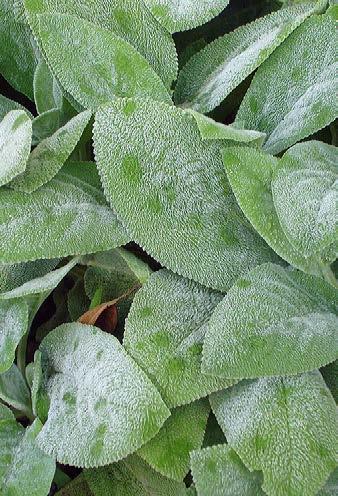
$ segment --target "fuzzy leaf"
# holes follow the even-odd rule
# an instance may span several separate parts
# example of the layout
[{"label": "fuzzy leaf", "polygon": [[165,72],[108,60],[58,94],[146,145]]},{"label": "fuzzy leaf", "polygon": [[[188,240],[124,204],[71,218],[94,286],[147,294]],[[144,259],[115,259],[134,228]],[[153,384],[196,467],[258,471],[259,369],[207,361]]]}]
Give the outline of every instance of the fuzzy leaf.
[{"label": "fuzzy leaf", "polygon": [[338,156],[336,147],[316,141],[308,141],[294,146],[285,153],[274,173],[272,184],[273,200],[280,224],[291,244],[305,257],[316,256],[320,257],[321,252],[332,244],[338,244],[337,212],[338,190]]},{"label": "fuzzy leaf", "polygon": [[32,415],[30,393],[25,380],[17,366],[13,363],[10,368],[3,373],[0,373],[0,399],[9,405],[26,415],[30,418]]},{"label": "fuzzy leaf", "polygon": [[338,106],[335,96],[337,91],[335,55],[335,45],[332,41],[335,37],[335,19],[329,14],[309,18],[293,33],[287,39],[258,70],[242,103],[236,118],[236,122],[239,127],[254,129],[264,132],[269,136],[263,148],[270,153],[276,154],[291,146],[296,142],[314,133],[334,120],[338,113]]},{"label": "fuzzy leaf", "polygon": [[38,36],[38,14],[48,13],[53,14],[68,14],[80,17],[112,32],[131,44],[149,63],[154,70],[162,79],[166,86],[170,88],[172,81],[177,77],[177,55],[175,46],[172,38],[168,32],[160,26],[145,6],[143,0],[96,0],[93,4],[92,0],[51,0],[24,0],[26,8],[33,32]]},{"label": "fuzzy leaf", "polygon": [[56,457],[59,462],[84,467],[102,466],[118,460],[137,449],[156,434],[170,413],[154,386],[127,354],[116,338],[95,328],[76,323],[62,325],[47,335],[40,346],[45,383],[44,387],[50,399],[50,407],[47,421],[38,437],[38,444],[45,452]]},{"label": "fuzzy leaf", "polygon": [[[175,101],[185,107],[190,107],[200,112],[205,113],[209,112],[219,105],[225,98],[277,48],[294,29],[298,26],[312,13],[317,9],[313,2],[308,2],[278,10],[265,17],[260,18],[249,24],[241,26],[234,31],[223,36],[208,45],[191,58],[180,73],[175,91]],[[247,129],[257,129],[255,125]]]},{"label": "fuzzy leaf", "polygon": [[15,357],[15,351],[18,344],[23,335],[26,333],[28,325],[28,308],[26,303],[22,300],[6,300],[4,301],[0,300],[0,373],[2,373],[9,369],[13,362]]},{"label": "fuzzy leaf", "polygon": [[182,481],[190,469],[190,452],[194,449],[200,448],[202,444],[208,416],[210,410],[209,403],[205,400],[197,400],[199,401],[179,407],[173,410],[170,417],[164,424],[157,435],[139,450],[138,454],[158,472],[167,477],[178,481]]},{"label": "fuzzy leaf", "polygon": [[229,4],[229,0],[205,0],[201,1],[191,0],[145,0],[146,5],[147,5],[152,13],[165,28],[171,33],[190,29],[207,22],[211,19],[216,16]]},{"label": "fuzzy leaf", "polygon": [[238,280],[215,310],[208,323],[203,351],[202,371],[208,374],[237,378],[252,378],[266,376],[297,374],[318,368],[338,358],[338,308],[337,291],[321,279],[297,271],[286,270],[279,266],[271,264],[265,264],[254,269]]},{"label": "fuzzy leaf", "polygon": [[5,185],[25,170],[27,161],[30,153],[32,140],[32,122],[24,110],[11,110],[0,123],[0,186]]},{"label": "fuzzy leaf", "polygon": [[0,404],[0,435],[2,451],[0,461],[0,493],[4,496],[17,496],[21,495],[38,496],[45,496],[49,491],[55,471],[55,461],[40,450],[36,444],[36,437],[42,426],[41,422],[37,418],[31,426],[25,429],[16,421],[11,411],[4,406]]},{"label": "fuzzy leaf", "polygon": [[32,152],[29,157],[25,171],[11,182],[10,186],[16,190],[31,193],[49,181],[57,174],[71,154],[81,137],[91,117],[91,111],[86,111],[81,113],[72,119],[64,126],[59,129],[51,136],[40,142]]},{"label": "fuzzy leaf", "polygon": [[31,33],[25,17],[23,5],[16,0],[0,0],[0,72],[15,89],[24,94],[33,101],[33,80],[35,68],[37,63],[35,49]]},{"label": "fuzzy leaf", "polygon": [[256,234],[239,209],[231,192],[221,159],[218,141],[202,141],[195,119],[189,113],[162,103],[129,99],[120,99],[109,108],[97,112],[94,133],[96,158],[105,193],[132,237],[163,265],[176,272],[218,290],[227,290],[238,276],[253,266],[273,259],[277,261],[276,257]]},{"label": "fuzzy leaf", "polygon": [[317,496],[336,496],[336,495],[338,491],[338,469],[334,469],[336,470],[332,473],[324,487],[318,492]]},{"label": "fuzzy leaf", "polygon": [[92,469],[84,471],[85,478],[89,486],[93,496],[186,496],[186,491],[185,486],[183,482],[177,482],[164,477],[155,471],[139,457],[135,455],[131,455],[126,459],[111,465],[97,469]]},{"label": "fuzzy leaf", "polygon": [[0,264],[0,293],[7,292],[12,290],[35,278],[41,277],[54,269],[59,264],[59,259],[52,259],[50,260],[37,260],[33,262],[14,264]]},{"label": "fuzzy leaf", "polygon": [[46,185],[31,194],[8,190],[4,188],[0,189],[0,259],[4,262],[17,262],[37,259],[43,257],[49,258],[74,254],[84,254],[116,247],[127,242],[128,238],[114,214],[105,201],[101,192],[95,188],[89,185],[84,174],[83,181],[67,173],[65,169]]},{"label": "fuzzy leaf", "polygon": [[262,480],[261,474],[256,472],[252,473],[245,467],[236,453],[227,444],[223,444],[191,452],[191,458],[192,473],[198,495],[199,496],[265,496],[261,488]]},{"label": "fuzzy leaf", "polygon": [[10,111],[15,110],[24,110],[29,117],[33,118],[32,114],[22,105],[17,102],[10,99],[0,94],[0,120],[2,120]]},{"label": "fuzzy leaf", "polygon": [[280,378],[264,378],[253,381],[244,381],[229,389],[211,396],[211,405],[231,447],[236,451],[250,470],[262,470],[264,478],[263,489],[269,496],[314,496],[325,482],[330,473],[336,467],[336,454],[338,435],[336,405],[319,372],[316,371],[292,377]]},{"label": "fuzzy leaf", "polygon": [[257,131],[238,129],[230,125],[225,125],[210,118],[200,113],[190,109],[187,111],[194,116],[201,135],[202,139],[228,140],[245,143],[253,142],[258,145],[262,145],[265,139],[266,135]]},{"label": "fuzzy leaf", "polygon": [[247,147],[230,147],[223,150],[223,160],[232,189],[241,208],[257,231],[280,256],[294,266],[310,274],[321,275],[321,269],[318,258],[306,258],[295,249],[286,236],[280,224],[273,201],[271,186],[273,176],[279,165],[278,159],[259,150]]},{"label": "fuzzy leaf", "polygon": [[72,268],[78,263],[78,258],[73,258],[69,263],[60,268],[55,270],[36,278],[26,282],[22,285],[11,290],[0,294],[0,300],[9,300],[15,298],[21,298],[26,296],[31,295],[47,292],[49,292],[55,288]]},{"label": "fuzzy leaf", "polygon": [[[49,62],[61,84],[78,102],[86,108],[95,109],[100,106],[109,104],[118,96],[133,96],[150,97],[156,100],[171,102],[170,97],[163,83],[146,60],[127,42],[113,33],[89,22],[74,16],[57,14],[40,14],[39,19],[39,39]],[[88,51],[88,40],[92,41]]]},{"label": "fuzzy leaf", "polygon": [[157,386],[167,404],[171,407],[188,403],[205,396],[211,392],[233,384],[232,380],[216,378],[201,374],[201,355],[206,323],[222,296],[191,281],[178,276],[166,270],[162,270],[153,274],[145,285],[139,290],[134,299],[126,324],[124,339],[124,345],[136,361]]},{"label": "fuzzy leaf", "polygon": [[40,59],[34,74],[34,99],[37,110],[40,115],[48,111],[57,109],[62,107],[62,93],[55,79],[51,73],[47,64],[43,59]]}]

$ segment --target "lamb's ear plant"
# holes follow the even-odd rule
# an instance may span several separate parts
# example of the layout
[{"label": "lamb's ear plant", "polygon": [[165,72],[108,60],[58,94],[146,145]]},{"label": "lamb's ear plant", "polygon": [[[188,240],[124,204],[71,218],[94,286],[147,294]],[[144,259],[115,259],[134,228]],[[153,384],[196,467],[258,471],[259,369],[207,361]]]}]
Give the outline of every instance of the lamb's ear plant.
[{"label": "lamb's ear plant", "polygon": [[335,26],[338,8],[333,0],[74,0],[0,0],[0,72],[4,90],[0,96],[0,496],[334,496],[338,495],[338,419],[337,415],[338,365],[337,201],[338,195],[336,40]]}]

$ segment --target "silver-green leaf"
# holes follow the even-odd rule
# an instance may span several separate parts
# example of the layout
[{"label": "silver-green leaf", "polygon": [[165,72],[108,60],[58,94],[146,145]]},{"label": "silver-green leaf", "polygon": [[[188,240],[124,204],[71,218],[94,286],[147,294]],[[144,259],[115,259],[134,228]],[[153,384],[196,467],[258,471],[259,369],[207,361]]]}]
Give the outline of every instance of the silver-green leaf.
[{"label": "silver-green leaf", "polygon": [[105,465],[121,459],[133,452],[155,435],[168,417],[170,413],[153,384],[129,356],[115,337],[101,331],[97,328],[76,323],[62,325],[47,335],[40,346],[44,376],[44,387],[50,399],[48,418],[38,437],[38,444],[43,451],[56,457],[59,462],[84,467],[95,467]]},{"label": "silver-green leaf", "polygon": [[338,358],[338,299],[338,292],[322,279],[294,270],[286,270],[279,266],[271,264],[265,264],[255,268],[237,281],[217,307],[209,320],[204,343],[202,369],[204,373],[233,378],[249,378],[295,374],[316,369]]},{"label": "silver-green leaf", "polygon": [[264,378],[253,381],[243,381],[232,388],[211,396],[211,405],[231,447],[236,451],[246,466],[251,470],[262,470],[264,478],[262,489],[270,496],[314,496],[324,484],[330,473],[336,466],[336,455],[338,443],[338,422],[336,405],[319,372],[316,371],[292,377]]},{"label": "silver-green leaf", "polygon": [[264,146],[265,150],[270,153],[277,154],[302,139],[314,133],[332,122],[338,116],[338,105],[335,97],[337,92],[335,43],[331,41],[335,39],[335,21],[333,13],[311,17],[295,30],[258,70],[242,103],[236,118],[236,124],[240,127],[258,130],[267,134],[268,138]]},{"label": "silver-green leaf", "polygon": [[220,155],[220,143],[216,140],[202,140],[194,117],[189,113],[163,103],[132,99],[118,99],[111,107],[97,111],[94,129],[95,155],[106,196],[131,235],[150,254],[166,267],[184,276],[221,291],[227,290],[238,277],[252,266],[269,261],[278,261],[277,257],[255,232],[238,207],[230,189]]}]

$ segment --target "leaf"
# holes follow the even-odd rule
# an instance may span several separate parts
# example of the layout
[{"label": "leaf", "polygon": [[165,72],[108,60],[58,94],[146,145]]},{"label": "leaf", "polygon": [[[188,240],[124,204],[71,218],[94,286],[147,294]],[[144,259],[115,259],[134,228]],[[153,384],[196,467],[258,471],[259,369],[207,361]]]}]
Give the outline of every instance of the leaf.
[{"label": "leaf", "polygon": [[222,296],[191,281],[178,276],[166,270],[162,270],[153,274],[141,289],[136,293],[126,324],[124,339],[124,345],[130,354],[156,385],[165,401],[171,408],[180,405],[185,404],[205,396],[211,392],[232,385],[233,381],[201,374],[201,354],[205,330],[205,325]]},{"label": "leaf", "polygon": [[205,430],[210,407],[206,400],[200,400],[191,404],[178,407],[172,411],[171,415],[164,424],[157,435],[141,448],[137,453],[158,472],[167,477],[181,482],[187,474],[190,468],[190,451],[201,447]]},{"label": "leaf", "polygon": [[42,59],[40,59],[34,74],[34,99],[37,110],[40,115],[48,111],[61,108],[62,104],[62,93],[55,79],[51,73],[46,62]]},{"label": "leaf", "polygon": [[265,133],[269,136],[263,148],[270,153],[277,154],[302,139],[314,133],[332,122],[337,115],[338,107],[335,100],[337,85],[335,81],[335,47],[333,41],[335,34],[335,21],[330,14],[314,16],[304,22],[271,56],[258,70],[242,103],[236,118],[236,123],[238,127],[254,129]]},{"label": "leaf", "polygon": [[75,177],[63,170],[51,181],[32,194],[28,194],[2,188],[0,192],[0,259],[4,262],[18,262],[37,259],[43,257],[48,258],[90,253],[116,247],[127,242],[128,238],[114,214],[105,201],[101,192],[87,183],[85,172],[82,180]]},{"label": "leaf", "polygon": [[0,437],[2,441],[2,454],[0,462],[0,491],[3,496],[20,495],[26,494],[32,496],[41,496],[47,494],[52,482],[55,470],[55,461],[43,453],[37,446],[35,440],[42,426],[41,422],[37,418],[32,425],[25,429],[16,421],[12,413],[4,406],[0,404]]},{"label": "leaf", "polygon": [[263,489],[269,496],[284,496],[288,494],[295,496],[314,496],[322,486],[336,465],[337,427],[336,405],[319,372],[315,371],[293,377],[275,378],[264,378],[253,381],[243,381],[232,388],[211,396],[211,406],[227,438],[229,444],[239,455],[249,470],[262,470],[264,478]]},{"label": "leaf", "polygon": [[59,259],[53,259],[49,260],[37,260],[33,262],[14,264],[0,264],[0,294],[14,289],[33,279],[40,277],[53,270],[59,264]]},{"label": "leaf", "polygon": [[338,192],[338,162],[337,151],[335,147],[316,141],[308,141],[294,146],[285,153],[274,173],[271,186],[275,208],[282,228],[291,244],[305,257],[320,257],[322,252],[332,244],[338,244],[338,233],[336,220]]},{"label": "leaf", "polygon": [[[257,19],[249,24],[243,25],[231,32],[224,35],[208,45],[191,58],[180,73],[175,91],[175,101],[185,107],[189,107],[202,113],[207,113],[215,108],[248,76],[267,59],[270,55],[287,37],[298,26],[310,15],[324,5],[322,1],[318,5],[313,2],[307,2],[281,9],[267,16]],[[246,129],[259,129],[255,126],[251,126]]]},{"label": "leaf", "polygon": [[5,185],[25,170],[27,161],[31,150],[32,134],[32,122],[24,110],[13,110],[8,113],[0,123],[0,186]]},{"label": "leaf", "polygon": [[267,376],[296,374],[318,368],[338,358],[338,316],[337,291],[321,279],[296,271],[285,270],[279,266],[271,264],[265,264],[250,271],[233,286],[216,308],[207,325],[203,351],[202,372],[213,375],[237,378],[251,378]]},{"label": "leaf", "polygon": [[155,471],[139,457],[135,455],[131,455],[126,459],[114,464],[104,467],[96,469],[85,470],[84,474],[93,496],[186,496],[186,489],[184,483],[174,481],[162,476]]},{"label": "leaf", "polygon": [[208,21],[219,14],[228,4],[230,0],[203,0],[203,2],[197,2],[194,0],[145,0],[146,5],[147,5],[152,13],[158,20],[161,24],[167,28],[169,32],[173,32],[182,31],[193,28]]},{"label": "leaf", "polygon": [[30,418],[32,417],[30,393],[25,380],[17,366],[13,363],[10,368],[4,372],[0,374],[0,399]]},{"label": "leaf", "polygon": [[277,260],[274,255],[252,229],[240,211],[231,192],[221,160],[218,141],[202,141],[194,118],[188,113],[176,108],[155,102],[130,99],[115,100],[111,107],[97,111],[94,129],[95,155],[105,194],[133,239],[165,267],[208,286],[222,291],[226,290],[239,275],[253,266],[273,259]]},{"label": "leaf", "polygon": [[250,473],[235,452],[235,451],[225,444],[215,446],[193,451],[191,453],[191,462],[193,478],[196,486],[197,492],[199,496],[264,496],[261,486],[262,480],[261,474],[256,472]]},{"label": "leaf", "polygon": [[15,351],[18,344],[23,335],[26,333],[28,325],[28,308],[26,303],[21,300],[9,300],[1,301],[0,299],[0,373],[2,373],[9,369],[15,358]]},{"label": "leaf", "polygon": [[45,139],[49,137],[55,133],[60,127],[60,123],[62,115],[60,109],[52,109],[48,111],[41,114],[32,120],[33,134],[32,145],[35,146]]},{"label": "leaf", "polygon": [[21,3],[16,0],[0,0],[0,42],[1,46],[0,57],[0,72],[11,85],[14,89],[24,94],[33,101],[33,78],[35,69],[37,62],[33,40],[25,16]]},{"label": "leaf", "polygon": [[50,399],[50,407],[47,420],[38,437],[38,444],[43,451],[56,457],[59,462],[84,467],[92,467],[109,464],[122,458],[137,449],[156,434],[170,413],[152,383],[127,354],[116,338],[93,327],[77,323],[62,325],[47,335],[40,346],[42,357],[42,366],[45,376],[45,389]]},{"label": "leaf", "polygon": [[[140,96],[171,102],[169,95],[163,83],[144,58],[128,43],[111,32],[75,16],[55,14],[40,14],[39,19],[39,38],[50,65],[64,88],[84,107],[94,110],[100,106],[109,104],[118,96]],[[88,40],[91,40],[91,48],[88,52]]]},{"label": "leaf", "polygon": [[31,390],[32,410],[34,415],[38,417],[44,424],[48,417],[48,412],[50,404],[48,394],[44,387],[43,380],[42,360],[42,356],[41,351],[37,350],[34,355],[33,370],[33,378]]},{"label": "leaf", "polygon": [[279,256],[294,266],[310,274],[321,275],[321,268],[317,258],[306,258],[295,249],[286,236],[280,224],[273,201],[271,186],[273,176],[279,165],[278,159],[259,150],[247,147],[230,147],[223,150],[223,160],[232,189],[242,210],[257,231]]},{"label": "leaf", "polygon": [[67,124],[59,129],[51,136],[41,141],[31,153],[28,160],[26,170],[12,181],[10,187],[16,190],[31,193],[52,179],[57,174],[71,154],[79,141],[91,117],[91,111],[85,111],[71,119]]},{"label": "leaf", "polygon": [[174,41],[168,32],[160,26],[145,6],[143,0],[108,0],[96,0],[94,4],[91,0],[74,0],[70,2],[66,0],[59,0],[55,2],[51,0],[24,0],[26,11],[34,33],[38,38],[38,21],[37,16],[44,13],[57,14],[68,14],[80,17],[112,32],[132,45],[149,63],[154,70],[161,78],[169,89],[172,82],[177,77],[177,55]]},{"label": "leaf", "polygon": [[244,143],[248,143],[252,142],[260,146],[263,144],[266,134],[251,130],[247,130],[237,129],[230,125],[225,125],[193,110],[189,109],[187,111],[193,115],[195,119],[203,140],[208,139],[230,140]]},{"label": "leaf", "polygon": [[15,110],[24,110],[29,117],[33,118],[32,114],[22,105],[17,102],[10,99],[0,94],[0,120],[2,120],[10,111]]},{"label": "leaf", "polygon": [[15,298],[20,298],[24,297],[28,295],[37,294],[45,292],[49,292],[55,288],[72,268],[78,263],[79,259],[74,257],[71,261],[62,267],[36,278],[26,282],[22,285],[11,290],[0,294],[0,300],[9,300]]}]

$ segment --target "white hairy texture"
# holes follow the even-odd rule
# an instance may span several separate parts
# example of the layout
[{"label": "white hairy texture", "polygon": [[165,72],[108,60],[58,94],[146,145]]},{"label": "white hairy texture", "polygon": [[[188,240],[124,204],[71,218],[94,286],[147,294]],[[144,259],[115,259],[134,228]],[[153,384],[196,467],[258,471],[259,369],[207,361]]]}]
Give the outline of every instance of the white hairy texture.
[{"label": "white hairy texture", "polygon": [[124,345],[131,355],[157,386],[167,404],[171,407],[184,404],[205,396],[211,392],[231,385],[235,381],[208,376],[201,373],[201,353],[204,339],[205,323],[210,317],[217,304],[221,301],[222,295],[207,289],[189,280],[176,275],[166,270],[162,270],[152,275],[142,289],[137,292],[127,319],[124,337]]},{"label": "white hairy texture", "polygon": [[28,322],[28,308],[26,303],[21,300],[7,300],[5,301],[0,301],[0,373],[2,373],[9,369],[15,358],[15,350],[21,338],[27,330]]},{"label": "white hairy texture", "polygon": [[170,413],[153,384],[129,356],[116,338],[94,327],[76,323],[62,325],[50,333],[43,341],[40,347],[42,355],[42,365],[45,376],[45,389],[50,399],[50,405],[47,421],[38,436],[38,445],[47,453],[56,457],[59,462],[82,467],[97,467],[117,461],[132,453],[156,434]]},{"label": "white hairy texture", "polygon": [[25,170],[28,158],[30,153],[32,140],[32,124],[31,120],[24,110],[11,110],[0,123],[0,186],[5,185]]},{"label": "white hairy texture", "polygon": [[319,372],[316,371],[292,377],[264,378],[253,381],[243,381],[232,388],[211,396],[211,405],[216,417],[226,436],[229,444],[237,453],[250,470],[262,470],[264,478],[263,489],[269,496],[284,496],[289,493],[295,496],[314,496],[324,484],[330,473],[336,467],[336,451],[338,439],[338,429],[336,405]]},{"label": "white hairy texture", "polygon": [[214,311],[208,323],[203,351],[202,372],[219,376],[241,378],[295,374],[316,369],[338,358],[338,310],[336,290],[320,278],[307,275],[301,272],[286,270],[279,266],[270,264],[264,264],[254,269],[237,281]]},{"label": "white hairy texture", "polygon": [[329,14],[314,16],[307,20],[291,34],[288,38],[269,58],[258,70],[242,103],[236,118],[236,124],[240,127],[258,130],[267,134],[268,138],[264,146],[265,150],[270,153],[277,154],[302,139],[314,133],[334,120],[338,113],[338,105],[335,97],[337,90],[337,66],[335,48],[335,19]]},{"label": "white hairy texture", "polygon": [[[175,91],[175,100],[184,107],[188,107],[203,113],[209,112],[219,105],[231,92],[238,85],[251,73],[265,61],[269,56],[285,39],[299,25],[311,14],[317,9],[313,2],[306,2],[300,5],[293,5],[256,20],[249,24],[240,27],[209,44],[190,59],[180,73]],[[257,127],[250,127],[247,129],[254,129]]]}]

